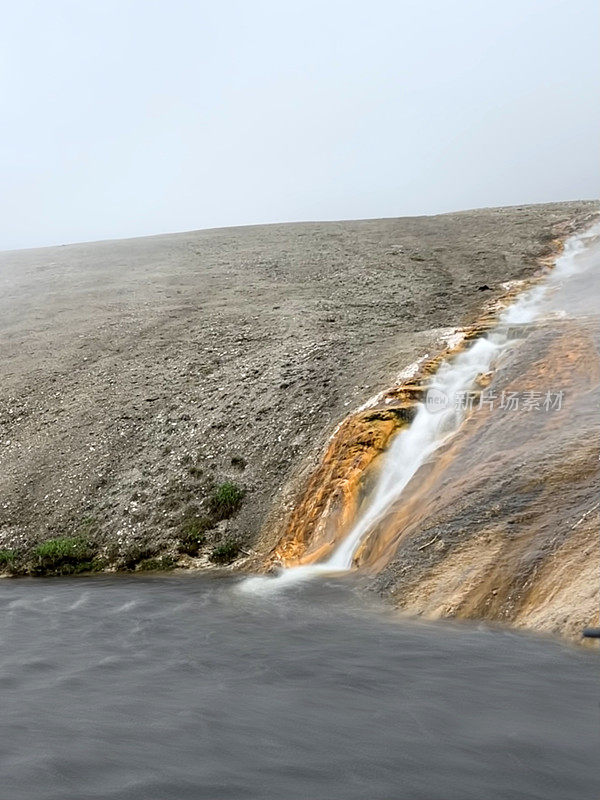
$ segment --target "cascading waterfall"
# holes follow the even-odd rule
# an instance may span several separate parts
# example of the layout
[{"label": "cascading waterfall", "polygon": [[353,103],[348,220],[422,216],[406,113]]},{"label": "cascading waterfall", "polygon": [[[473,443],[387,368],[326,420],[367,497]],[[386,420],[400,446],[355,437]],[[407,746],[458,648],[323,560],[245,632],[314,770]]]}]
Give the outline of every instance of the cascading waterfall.
[{"label": "cascading waterfall", "polygon": [[549,291],[580,269],[575,258],[585,247],[587,240],[600,234],[600,225],[596,225],[586,231],[571,237],[566,241],[562,255],[557,259],[555,268],[543,283],[524,293],[502,313],[495,328],[452,359],[442,363],[431,381],[424,402],[418,404],[416,413],[409,427],[397,434],[385,455],[380,474],[364,511],[346,537],[324,562],[281,569],[278,575],[247,578],[242,585],[247,590],[271,590],[321,574],[349,571],[352,567],[353,560],[364,538],[398,500],[405,488],[420,468],[448,438],[457,432],[466,414],[467,404],[460,400],[468,397],[476,388],[477,377],[489,372],[513,339],[515,329],[533,322],[542,310],[544,299]]}]

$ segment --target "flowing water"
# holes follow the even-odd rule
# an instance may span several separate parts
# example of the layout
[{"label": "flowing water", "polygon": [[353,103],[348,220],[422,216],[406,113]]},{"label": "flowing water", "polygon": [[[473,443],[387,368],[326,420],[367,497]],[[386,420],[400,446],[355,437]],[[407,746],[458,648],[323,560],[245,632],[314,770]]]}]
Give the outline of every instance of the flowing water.
[{"label": "flowing water", "polygon": [[246,587],[250,592],[275,591],[297,582],[323,574],[350,570],[363,540],[403,497],[403,492],[422,466],[459,431],[469,408],[468,396],[477,388],[477,379],[493,370],[497,362],[511,349],[516,335],[521,335],[544,314],[552,314],[558,319],[568,313],[582,317],[596,310],[600,269],[600,254],[599,249],[600,223],[568,239],[555,267],[542,283],[521,295],[502,313],[496,326],[451,360],[442,363],[430,383],[425,401],[418,404],[415,416],[409,427],[397,434],[384,457],[377,482],[362,506],[362,510],[347,536],[337,545],[329,557],[320,563],[292,566],[273,576],[250,578]]},{"label": "flowing water", "polygon": [[335,800],[566,800],[596,800],[600,795],[597,654],[574,649],[549,640],[481,627],[400,622],[355,591],[349,577],[311,582],[278,595],[252,597],[238,593],[236,581],[195,576],[10,580],[1,581],[0,654],[0,796],[9,800]]},{"label": "flowing water", "polygon": [[[583,576],[577,602],[597,602],[590,589],[597,576],[597,533],[592,559],[583,538],[597,475],[588,465],[597,414],[597,380],[589,377],[598,355],[588,343],[597,335],[600,261],[594,232],[568,241],[564,255],[547,281],[512,304],[495,329],[440,369],[411,425],[396,436],[350,533],[323,563],[285,570],[277,578],[127,577],[0,581],[0,798],[8,800],[420,800],[596,800],[600,795],[599,751],[598,652],[575,649],[548,639],[478,626],[401,621],[362,592],[352,565],[385,543],[384,522],[389,523],[394,548],[399,523],[393,512],[399,504],[419,543],[427,515],[440,517],[445,531],[451,530],[461,506],[461,527],[487,526],[482,509],[503,522],[502,532],[485,529],[483,572],[469,574],[468,551],[451,549],[422,605],[405,597],[404,606],[421,614],[439,605],[438,595],[488,584],[474,615],[482,617],[504,590],[508,609],[515,608],[514,587],[529,566],[564,570],[547,578],[548,591],[534,600],[544,619],[553,605],[558,625],[566,613],[556,584],[571,596],[578,576]],[[546,416],[535,431],[522,415],[466,414],[451,401],[456,393],[470,390],[481,372],[502,373],[506,382],[533,369],[532,385],[537,385],[552,352],[573,390],[566,416]],[[436,565],[426,541],[413,564]],[[534,324],[535,331],[514,348],[514,330]],[[529,523],[510,525],[515,509]],[[574,552],[565,562],[557,548],[570,546]],[[576,313],[557,336],[560,319]],[[565,507],[573,479],[572,507]],[[428,481],[419,479],[429,464]]]}]

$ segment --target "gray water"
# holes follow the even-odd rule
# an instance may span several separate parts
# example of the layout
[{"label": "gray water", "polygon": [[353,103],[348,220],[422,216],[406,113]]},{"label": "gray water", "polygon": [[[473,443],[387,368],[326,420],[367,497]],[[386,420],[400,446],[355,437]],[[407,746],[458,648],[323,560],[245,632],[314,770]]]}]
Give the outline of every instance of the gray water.
[{"label": "gray water", "polygon": [[526,800],[596,800],[600,795],[599,752],[598,655],[541,638],[476,626],[403,622],[358,592],[349,578],[310,583],[269,598],[239,593],[235,580],[172,576],[164,577],[0,581],[0,759],[2,800],[192,800],[400,800]]}]

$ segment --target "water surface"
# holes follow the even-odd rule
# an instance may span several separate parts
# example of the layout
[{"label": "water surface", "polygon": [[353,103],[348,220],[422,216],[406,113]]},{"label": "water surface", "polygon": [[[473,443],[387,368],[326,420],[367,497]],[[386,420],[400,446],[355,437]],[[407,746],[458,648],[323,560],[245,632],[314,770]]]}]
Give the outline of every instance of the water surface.
[{"label": "water surface", "polygon": [[365,603],[348,578],[309,583],[270,597],[238,592],[236,580],[189,576],[1,581],[0,682],[2,701],[0,719],[1,796],[11,800],[226,800],[481,800],[485,799],[596,800],[600,794],[599,770],[598,654],[577,650],[547,639],[471,626],[421,624],[400,621],[378,605]]}]

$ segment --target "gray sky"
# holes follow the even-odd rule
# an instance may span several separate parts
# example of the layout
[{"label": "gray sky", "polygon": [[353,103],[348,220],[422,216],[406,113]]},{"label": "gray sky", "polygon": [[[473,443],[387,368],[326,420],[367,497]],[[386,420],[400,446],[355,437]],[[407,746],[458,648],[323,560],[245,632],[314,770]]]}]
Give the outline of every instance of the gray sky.
[{"label": "gray sky", "polygon": [[599,86],[600,2],[594,0],[220,0],[23,0],[1,3],[0,249],[252,223],[425,214],[473,207],[598,197],[600,122]]}]

